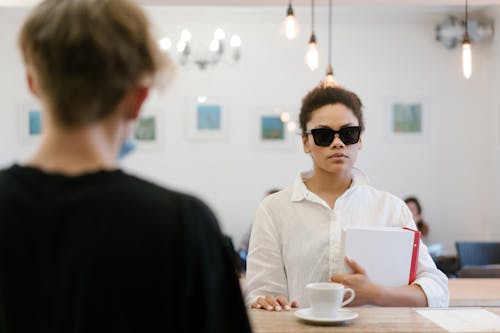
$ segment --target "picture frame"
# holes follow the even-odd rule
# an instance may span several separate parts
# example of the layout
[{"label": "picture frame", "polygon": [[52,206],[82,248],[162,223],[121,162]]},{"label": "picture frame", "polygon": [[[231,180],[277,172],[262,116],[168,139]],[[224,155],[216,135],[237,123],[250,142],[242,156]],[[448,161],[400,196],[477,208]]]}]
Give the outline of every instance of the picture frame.
[{"label": "picture frame", "polygon": [[498,105],[497,108],[494,123],[496,124],[495,129],[497,145],[496,144],[498,150],[500,150],[500,105]]},{"label": "picture frame", "polygon": [[429,128],[429,119],[430,117],[429,104],[426,99],[422,97],[401,96],[388,98],[387,109],[387,123],[388,137],[393,140],[422,140],[428,138]]},{"label": "picture frame", "polygon": [[227,103],[222,103],[220,98],[213,96],[198,95],[186,97],[185,127],[186,138],[189,140],[200,141],[208,141],[227,140],[229,137],[229,132],[230,120],[229,107]]},{"label": "picture frame", "polygon": [[18,135],[20,144],[26,146],[31,146],[36,145],[40,142],[43,128],[43,112],[41,106],[36,102],[29,102],[27,101],[19,103],[19,108],[18,131],[19,135]]},{"label": "picture frame", "polygon": [[165,110],[160,106],[145,106],[141,112],[135,124],[132,134],[132,139],[139,151],[161,151],[164,147],[164,137],[165,133],[164,128],[164,116]]},{"label": "picture frame", "polygon": [[250,114],[252,126],[250,126],[251,133],[250,134],[253,150],[258,151],[293,151],[300,139],[298,132],[297,108],[277,106],[278,107],[254,107],[250,109]]}]

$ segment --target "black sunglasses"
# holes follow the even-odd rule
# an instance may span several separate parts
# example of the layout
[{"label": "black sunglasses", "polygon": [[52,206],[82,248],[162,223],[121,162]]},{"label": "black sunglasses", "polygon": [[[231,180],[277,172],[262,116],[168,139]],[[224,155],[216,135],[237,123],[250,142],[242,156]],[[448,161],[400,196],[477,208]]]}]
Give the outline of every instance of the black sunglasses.
[{"label": "black sunglasses", "polygon": [[358,126],[350,126],[348,127],[344,127],[337,131],[333,130],[329,128],[318,128],[309,130],[304,133],[306,134],[310,134],[313,136],[315,144],[318,146],[325,147],[330,146],[333,141],[336,133],[338,134],[341,141],[346,145],[350,145],[358,143],[360,138],[361,128]]}]

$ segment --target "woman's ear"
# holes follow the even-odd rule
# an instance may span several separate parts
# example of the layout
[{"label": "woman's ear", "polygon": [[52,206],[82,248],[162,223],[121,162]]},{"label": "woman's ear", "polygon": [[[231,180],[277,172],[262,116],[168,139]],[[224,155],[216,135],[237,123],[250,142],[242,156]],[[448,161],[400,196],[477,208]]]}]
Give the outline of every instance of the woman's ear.
[{"label": "woman's ear", "polygon": [[36,82],[36,79],[30,69],[26,69],[26,80],[30,91],[34,96],[39,97],[38,86]]},{"label": "woman's ear", "polygon": [[311,151],[309,144],[308,135],[303,134],[302,137],[303,147],[304,153],[309,154]]},{"label": "woman's ear", "polygon": [[358,144],[358,150],[361,150],[363,147],[363,135],[360,135],[360,138]]}]

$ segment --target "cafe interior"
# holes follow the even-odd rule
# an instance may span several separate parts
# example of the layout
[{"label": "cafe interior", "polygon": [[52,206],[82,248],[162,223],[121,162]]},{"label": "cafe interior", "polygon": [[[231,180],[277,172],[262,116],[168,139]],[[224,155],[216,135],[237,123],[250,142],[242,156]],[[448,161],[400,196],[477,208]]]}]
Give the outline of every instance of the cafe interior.
[{"label": "cafe interior", "polygon": [[[357,166],[367,173],[374,187],[394,194],[402,199],[412,195],[420,200],[423,218],[429,229],[425,242],[438,267],[449,276],[450,303],[449,312],[407,308],[356,307],[357,318],[332,326],[301,320],[292,314],[248,309],[254,332],[450,332],[500,330],[500,106],[500,36],[496,31],[500,21],[500,0],[491,0],[138,0],[153,22],[159,45],[176,64],[172,79],[149,96],[133,134],[131,151],[119,161],[120,168],[159,184],[191,193],[203,199],[216,214],[222,229],[237,251],[251,224],[258,204],[270,188],[285,188],[292,184],[298,172],[311,169],[311,158],[305,154],[297,130],[301,99],[310,89],[324,80],[331,80],[357,93],[363,102],[366,127]],[[0,167],[25,161],[38,145],[43,125],[41,107],[26,89],[24,70],[16,41],[20,26],[35,1],[2,0],[0,4],[0,43],[2,47],[0,86],[2,105],[0,116]]]}]

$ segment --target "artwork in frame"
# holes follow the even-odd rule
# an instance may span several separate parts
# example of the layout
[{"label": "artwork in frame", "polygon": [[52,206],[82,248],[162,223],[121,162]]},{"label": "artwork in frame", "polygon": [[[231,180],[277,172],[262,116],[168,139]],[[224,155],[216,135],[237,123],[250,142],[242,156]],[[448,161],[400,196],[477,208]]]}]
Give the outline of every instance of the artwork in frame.
[{"label": "artwork in frame", "polygon": [[497,108],[496,117],[496,122],[495,120],[496,127],[496,131],[495,131],[497,138],[497,149],[499,149],[500,151],[500,104]]},{"label": "artwork in frame", "polygon": [[222,104],[219,98],[212,96],[199,95],[199,96],[188,97],[186,103],[187,105],[185,114],[186,132],[186,138],[190,140],[204,141],[223,140],[227,139],[229,136],[229,115],[227,103]]},{"label": "artwork in frame", "polygon": [[286,123],[284,123],[279,115],[262,115],[260,119],[260,128],[261,140],[266,141],[283,141],[285,138]]},{"label": "artwork in frame", "polygon": [[164,137],[163,124],[163,113],[165,112],[162,107],[156,106],[145,106],[136,122],[133,132],[133,139],[139,151],[161,151],[163,148]]},{"label": "artwork in frame", "polygon": [[37,136],[41,135],[42,127],[42,114],[41,110],[35,109],[31,109],[28,111],[29,123],[29,130],[28,132],[30,136]]},{"label": "artwork in frame", "polygon": [[253,120],[253,126],[251,126],[251,136],[253,139],[253,147],[256,151],[271,150],[277,150],[290,151],[294,149],[300,137],[297,133],[297,115],[296,108],[290,107],[255,107],[250,110],[250,115]]},{"label": "artwork in frame", "polygon": [[429,116],[428,104],[424,98],[391,98],[388,104],[388,132],[390,138],[407,139],[422,139],[427,137]]},{"label": "artwork in frame", "polygon": [[40,140],[42,134],[43,126],[43,113],[41,107],[38,103],[34,102],[22,102],[24,103],[19,103],[20,107],[19,120],[19,140],[22,145],[36,145]]}]

